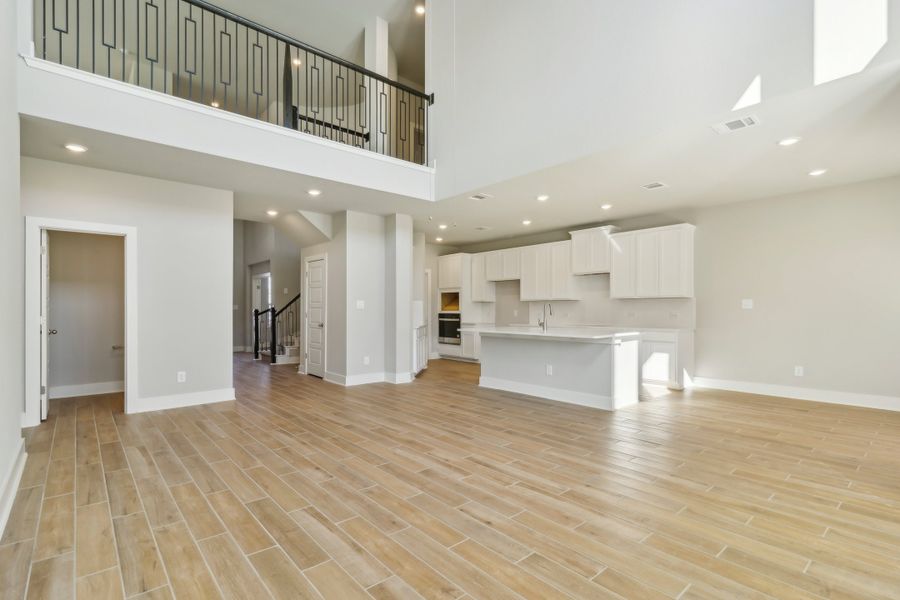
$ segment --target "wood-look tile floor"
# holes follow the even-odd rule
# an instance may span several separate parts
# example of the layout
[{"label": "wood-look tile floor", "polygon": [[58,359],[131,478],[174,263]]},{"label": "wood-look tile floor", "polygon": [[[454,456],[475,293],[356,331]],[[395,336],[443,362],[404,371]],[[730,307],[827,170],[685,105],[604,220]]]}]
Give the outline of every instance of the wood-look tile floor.
[{"label": "wood-look tile floor", "polygon": [[437,361],[414,384],[343,388],[297,374],[292,367],[269,367],[238,354],[235,365],[236,402],[126,416],[116,395],[53,402],[49,421],[26,432],[29,457],[10,521],[0,541],[0,595],[4,598],[451,598],[900,598],[900,414],[772,398],[710,392],[660,395],[629,409],[610,413],[476,388],[477,366]]}]

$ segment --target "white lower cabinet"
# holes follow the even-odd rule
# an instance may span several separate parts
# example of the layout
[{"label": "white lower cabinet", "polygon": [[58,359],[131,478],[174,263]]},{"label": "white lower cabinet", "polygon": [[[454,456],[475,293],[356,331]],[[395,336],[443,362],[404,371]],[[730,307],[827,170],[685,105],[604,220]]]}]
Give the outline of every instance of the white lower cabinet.
[{"label": "white lower cabinet", "polygon": [[480,335],[476,332],[462,332],[461,337],[460,356],[467,359],[478,360],[480,353]]},{"label": "white lower cabinet", "polygon": [[610,294],[612,298],[693,298],[693,245],[694,225],[681,224],[671,226],[613,234],[611,238],[611,261]]},{"label": "white lower cabinet", "polygon": [[521,253],[521,272],[520,297],[522,301],[534,301],[567,300],[575,299],[573,275],[571,268],[571,241],[565,241],[524,247],[520,249]]}]

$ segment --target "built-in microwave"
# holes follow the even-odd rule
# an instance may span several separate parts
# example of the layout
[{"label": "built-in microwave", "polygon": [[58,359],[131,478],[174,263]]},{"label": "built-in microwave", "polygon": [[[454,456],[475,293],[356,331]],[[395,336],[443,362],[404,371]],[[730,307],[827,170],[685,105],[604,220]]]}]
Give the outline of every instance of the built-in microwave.
[{"label": "built-in microwave", "polygon": [[440,312],[438,320],[438,342],[444,344],[461,345],[460,327],[461,323],[461,315],[457,312]]}]

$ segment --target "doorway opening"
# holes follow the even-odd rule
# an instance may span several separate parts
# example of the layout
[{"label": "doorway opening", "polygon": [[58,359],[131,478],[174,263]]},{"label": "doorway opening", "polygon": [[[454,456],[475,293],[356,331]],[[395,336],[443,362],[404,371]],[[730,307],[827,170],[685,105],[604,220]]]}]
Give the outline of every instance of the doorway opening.
[{"label": "doorway opening", "polygon": [[23,426],[36,426],[58,407],[100,406],[115,412],[128,412],[128,401],[137,391],[137,346],[136,228],[28,217],[26,221],[26,323],[35,323],[35,328],[26,328],[26,399]]}]

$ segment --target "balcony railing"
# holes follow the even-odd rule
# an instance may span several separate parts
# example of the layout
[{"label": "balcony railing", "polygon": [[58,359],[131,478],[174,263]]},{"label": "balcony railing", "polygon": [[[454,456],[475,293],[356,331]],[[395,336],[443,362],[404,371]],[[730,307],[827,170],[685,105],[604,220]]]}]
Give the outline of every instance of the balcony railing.
[{"label": "balcony railing", "polygon": [[41,58],[220,109],[419,164],[427,164],[428,95],[200,0],[35,0],[35,51]]}]

